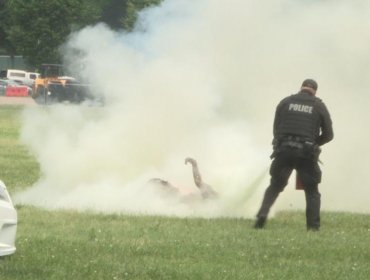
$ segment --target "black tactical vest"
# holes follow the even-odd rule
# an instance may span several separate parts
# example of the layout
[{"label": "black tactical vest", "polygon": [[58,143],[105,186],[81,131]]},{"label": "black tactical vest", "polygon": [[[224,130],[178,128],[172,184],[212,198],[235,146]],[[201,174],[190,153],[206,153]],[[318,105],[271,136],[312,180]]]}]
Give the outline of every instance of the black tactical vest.
[{"label": "black tactical vest", "polygon": [[274,138],[281,139],[288,136],[295,136],[300,138],[305,141],[315,142],[319,136],[320,130],[320,116],[318,106],[319,99],[305,92],[301,92],[290,96],[281,101],[277,108],[274,124]]}]

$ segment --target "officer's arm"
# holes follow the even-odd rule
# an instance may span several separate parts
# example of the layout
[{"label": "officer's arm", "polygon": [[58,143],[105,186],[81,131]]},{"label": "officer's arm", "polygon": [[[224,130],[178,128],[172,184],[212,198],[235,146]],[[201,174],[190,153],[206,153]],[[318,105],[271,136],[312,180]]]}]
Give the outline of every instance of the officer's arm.
[{"label": "officer's arm", "polygon": [[285,99],[281,101],[276,108],[274,120],[273,125],[273,134],[274,138],[277,138],[277,135],[278,127],[281,121],[281,116],[280,118],[281,112],[281,110],[285,101]]},{"label": "officer's arm", "polygon": [[329,111],[328,110],[324,103],[321,103],[320,109],[321,117],[321,133],[317,141],[320,146],[325,144],[331,141],[334,137],[333,129],[332,126],[332,122]]}]

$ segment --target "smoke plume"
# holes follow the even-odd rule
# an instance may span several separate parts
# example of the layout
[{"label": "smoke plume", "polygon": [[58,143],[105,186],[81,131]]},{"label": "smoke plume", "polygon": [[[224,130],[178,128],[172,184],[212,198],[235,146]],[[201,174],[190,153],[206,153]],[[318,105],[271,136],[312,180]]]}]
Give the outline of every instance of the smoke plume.
[{"label": "smoke plume", "polygon": [[[24,112],[22,139],[39,161],[42,175],[38,183],[16,196],[16,201],[51,208],[73,208],[78,210],[186,216],[253,216],[261,201],[263,192],[268,184],[269,155],[271,151],[272,125],[276,104],[285,96],[296,93],[305,78],[315,78],[319,84],[318,95],[328,107],[333,120],[335,140],[323,147],[322,162],[323,179],[320,188],[322,195],[322,209],[327,210],[369,212],[369,190],[365,181],[369,165],[370,149],[367,145],[370,141],[367,129],[369,100],[367,75],[370,71],[369,36],[370,1],[315,1],[277,0],[270,3],[254,0],[196,0],[166,0],[159,6],[145,10],[141,13],[135,30],[131,33],[113,31],[103,24],[88,27],[72,35],[64,48],[66,64],[72,69],[84,69],[78,74],[91,83],[94,93],[104,98],[105,106],[75,106],[63,104],[53,106],[29,108]],[[188,155],[197,159],[203,178],[221,195],[217,201],[200,199],[193,181],[190,167],[183,163]],[[305,205],[303,192],[295,190],[291,183],[280,196],[274,209],[303,209]],[[179,188],[183,196],[195,195],[193,200],[165,196],[154,186],[148,186],[147,181],[153,177],[166,179]]]}]

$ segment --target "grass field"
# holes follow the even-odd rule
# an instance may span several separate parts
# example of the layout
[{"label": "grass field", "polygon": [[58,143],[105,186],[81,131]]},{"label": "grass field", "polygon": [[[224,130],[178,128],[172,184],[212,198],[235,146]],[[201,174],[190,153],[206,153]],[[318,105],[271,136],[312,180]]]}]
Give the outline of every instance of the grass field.
[{"label": "grass field", "polygon": [[[14,255],[0,259],[0,280],[18,279],[176,279],[370,279],[370,215],[324,212],[322,216],[322,230],[318,232],[305,232],[304,212],[282,212],[269,221],[266,229],[257,231],[252,228],[253,221],[246,219],[184,219],[161,217],[110,215],[91,213],[79,213],[72,211],[48,211],[30,206],[16,205],[19,219],[16,245],[18,249]],[[13,193],[32,184],[40,176],[37,162],[18,141],[20,123],[19,118],[21,107],[13,106],[0,106],[0,177]]]}]

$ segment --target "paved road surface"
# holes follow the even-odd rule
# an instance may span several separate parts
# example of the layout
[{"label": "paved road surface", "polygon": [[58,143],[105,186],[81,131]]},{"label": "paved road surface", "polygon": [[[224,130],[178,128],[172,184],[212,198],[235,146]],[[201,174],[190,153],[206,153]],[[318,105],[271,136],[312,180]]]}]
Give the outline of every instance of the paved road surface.
[{"label": "paved road surface", "polygon": [[3,105],[10,105],[8,104],[15,105],[37,105],[33,98],[31,97],[12,97],[0,96],[0,106]]}]

